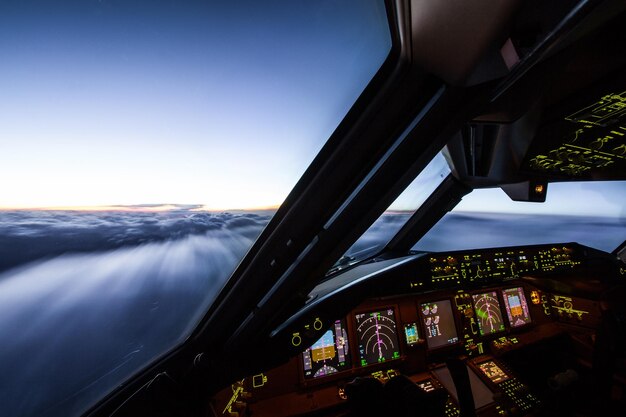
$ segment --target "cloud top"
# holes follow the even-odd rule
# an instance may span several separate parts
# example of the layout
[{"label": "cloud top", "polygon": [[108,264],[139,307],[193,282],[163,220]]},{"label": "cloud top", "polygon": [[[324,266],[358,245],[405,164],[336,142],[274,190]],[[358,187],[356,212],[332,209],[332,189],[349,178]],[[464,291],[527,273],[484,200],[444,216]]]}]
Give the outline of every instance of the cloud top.
[{"label": "cloud top", "polygon": [[32,261],[44,259],[67,253],[91,253],[150,243],[170,241],[193,235],[202,235],[210,231],[243,229],[250,228],[255,231],[251,236],[266,225],[271,216],[271,212],[265,213],[242,212],[236,213],[211,213],[194,211],[195,206],[179,206],[175,209],[166,211],[90,211],[86,212],[68,211],[0,211],[0,246],[2,253],[0,260],[0,272]]}]

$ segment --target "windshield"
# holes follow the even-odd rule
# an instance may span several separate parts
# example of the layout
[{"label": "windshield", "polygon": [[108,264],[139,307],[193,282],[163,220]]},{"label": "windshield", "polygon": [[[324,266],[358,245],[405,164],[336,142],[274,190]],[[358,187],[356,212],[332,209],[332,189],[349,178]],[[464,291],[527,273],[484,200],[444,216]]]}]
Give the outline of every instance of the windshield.
[{"label": "windshield", "polygon": [[79,415],[130,376],[185,340],[272,215],[387,57],[391,42],[384,2],[355,0],[303,2],[184,2],[131,0],[56,2],[29,0],[0,3],[0,204],[0,387],[1,414],[26,416]]},{"label": "windshield", "polygon": [[383,248],[408,220],[411,216],[426,200],[451,172],[449,166],[442,153],[440,151],[424,169],[388,208],[349,249],[335,265],[335,267],[347,266],[374,255]]},{"label": "windshield", "polygon": [[626,210],[623,203],[626,199],[626,181],[615,181],[611,182],[573,182],[549,184],[546,203],[514,202],[500,189],[479,189],[469,193],[455,209],[445,215],[412,249],[423,251],[444,251],[564,242],[575,242],[608,252],[612,251],[626,240]]}]

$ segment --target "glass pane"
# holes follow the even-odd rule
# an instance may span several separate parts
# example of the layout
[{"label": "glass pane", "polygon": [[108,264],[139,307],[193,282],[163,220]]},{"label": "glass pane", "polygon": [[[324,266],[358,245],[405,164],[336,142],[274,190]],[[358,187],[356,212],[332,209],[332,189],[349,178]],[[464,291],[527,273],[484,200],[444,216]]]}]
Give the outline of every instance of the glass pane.
[{"label": "glass pane", "polygon": [[3,414],[25,416],[78,415],[130,376],[184,340],[320,148],[329,137],[387,57],[391,42],[384,2],[371,0],[197,2],[149,1],[145,0],[49,2],[25,0],[0,3],[0,208],[0,387],[0,402]]},{"label": "glass pane", "polygon": [[612,182],[574,182],[549,184],[546,203],[513,202],[501,189],[485,189],[475,190],[464,198],[454,210],[447,214],[414,246],[413,250],[434,251],[444,251],[564,242],[575,242],[605,251],[611,252],[626,239],[626,214],[623,204],[626,199],[626,180]]},{"label": "glass pane", "polygon": [[336,265],[348,265],[376,254],[390,241],[412,215],[426,200],[451,172],[446,160],[440,152],[390,206],[351,247]]}]

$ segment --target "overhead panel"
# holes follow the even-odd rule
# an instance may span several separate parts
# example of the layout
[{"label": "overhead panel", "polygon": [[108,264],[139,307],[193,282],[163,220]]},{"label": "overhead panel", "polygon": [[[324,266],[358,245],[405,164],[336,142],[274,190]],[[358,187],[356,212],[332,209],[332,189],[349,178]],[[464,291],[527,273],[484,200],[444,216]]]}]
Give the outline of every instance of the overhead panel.
[{"label": "overhead panel", "polygon": [[599,94],[592,96],[581,105],[571,109],[555,121],[541,128],[530,149],[522,165],[523,170],[538,173],[581,179],[626,179],[626,87],[622,86],[604,90]]}]

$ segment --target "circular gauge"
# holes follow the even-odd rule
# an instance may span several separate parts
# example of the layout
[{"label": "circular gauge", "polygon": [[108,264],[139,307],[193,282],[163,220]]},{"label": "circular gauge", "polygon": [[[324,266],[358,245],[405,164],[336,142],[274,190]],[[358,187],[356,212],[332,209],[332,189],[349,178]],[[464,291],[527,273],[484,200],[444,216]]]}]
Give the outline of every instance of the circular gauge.
[{"label": "circular gauge", "polygon": [[316,378],[332,374],[338,372],[337,369],[329,365],[324,364],[321,368],[320,368],[314,373],[313,377]]},{"label": "circular gauge", "polygon": [[393,308],[382,311],[377,311],[369,313],[358,314],[355,316],[356,322],[360,357],[362,366],[386,361],[399,358],[399,344]]},{"label": "circular gauge", "polygon": [[505,330],[500,305],[495,291],[479,294],[472,295],[479,328],[481,335],[485,335]]}]

